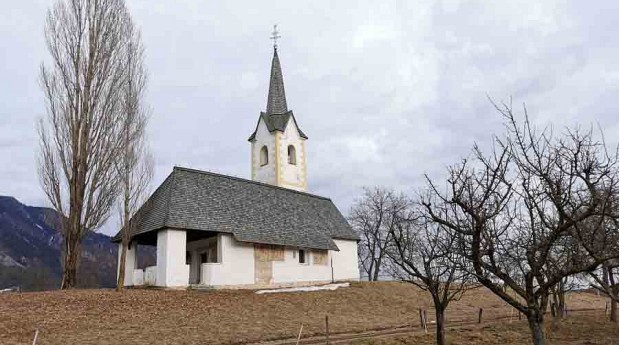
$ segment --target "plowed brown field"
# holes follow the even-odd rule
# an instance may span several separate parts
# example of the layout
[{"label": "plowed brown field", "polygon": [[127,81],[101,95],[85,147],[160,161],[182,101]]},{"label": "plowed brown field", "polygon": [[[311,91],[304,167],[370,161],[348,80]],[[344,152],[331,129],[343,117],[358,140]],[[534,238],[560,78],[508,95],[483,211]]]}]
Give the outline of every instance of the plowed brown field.
[{"label": "plowed brown field", "polygon": [[[131,289],[119,293],[112,290],[80,290],[1,294],[0,299],[0,344],[31,344],[36,329],[39,329],[37,344],[212,344],[255,342],[264,340],[295,337],[303,323],[303,336],[322,335],[325,329],[325,316],[329,315],[331,334],[411,326],[419,327],[418,308],[427,309],[429,317],[432,321],[432,304],[427,294],[409,284],[393,282],[373,283],[354,283],[351,287],[329,291],[266,294],[258,295],[249,290],[189,291]],[[477,321],[479,307],[483,309],[483,319],[491,321],[510,316],[510,307],[483,288],[469,291],[460,301],[452,303],[447,316],[448,326]],[[589,312],[601,316],[605,307],[605,299],[589,293],[573,293],[568,296],[568,310],[598,308],[599,312]],[[510,326],[520,327],[514,313],[514,322]],[[612,337],[617,340],[617,326]]]}]

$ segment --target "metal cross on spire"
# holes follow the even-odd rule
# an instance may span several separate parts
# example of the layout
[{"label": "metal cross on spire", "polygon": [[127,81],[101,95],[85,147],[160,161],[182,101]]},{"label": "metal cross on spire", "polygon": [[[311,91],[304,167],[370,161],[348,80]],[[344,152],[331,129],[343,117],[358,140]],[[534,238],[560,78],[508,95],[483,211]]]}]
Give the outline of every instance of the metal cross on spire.
[{"label": "metal cross on spire", "polygon": [[270,38],[271,39],[274,41],[274,49],[277,49],[277,41],[281,36],[280,37],[279,32],[277,29],[277,24],[273,26],[273,30],[272,35]]}]

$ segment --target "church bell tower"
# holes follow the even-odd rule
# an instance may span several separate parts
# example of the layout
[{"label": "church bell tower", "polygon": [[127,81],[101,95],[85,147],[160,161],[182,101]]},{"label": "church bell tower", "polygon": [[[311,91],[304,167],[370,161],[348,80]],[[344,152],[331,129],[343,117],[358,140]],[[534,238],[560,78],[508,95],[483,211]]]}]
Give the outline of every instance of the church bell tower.
[{"label": "church bell tower", "polygon": [[272,37],[274,41],[274,47],[266,111],[260,113],[257,125],[249,140],[251,144],[251,174],[252,180],[301,191],[305,191],[307,187],[306,172],[306,157],[305,142],[308,138],[299,127],[292,111],[288,109],[285,94],[283,76],[278,53],[277,40],[280,36],[275,25]]}]

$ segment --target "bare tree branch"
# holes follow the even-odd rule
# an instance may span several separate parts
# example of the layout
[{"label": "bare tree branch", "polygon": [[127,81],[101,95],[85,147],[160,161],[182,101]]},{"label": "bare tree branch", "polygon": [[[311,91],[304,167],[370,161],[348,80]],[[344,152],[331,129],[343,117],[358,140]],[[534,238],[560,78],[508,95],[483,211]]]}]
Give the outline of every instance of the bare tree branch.
[{"label": "bare tree branch", "polygon": [[612,225],[618,223],[618,153],[611,157],[603,144],[595,140],[591,131],[567,130],[557,137],[550,126],[539,130],[531,123],[524,106],[524,119],[521,123],[514,115],[510,104],[493,104],[505,119],[507,131],[505,137],[495,137],[491,154],[485,154],[478,146],[474,146],[473,158],[449,168],[446,190],[442,190],[427,178],[431,196],[424,198],[421,203],[427,217],[442,227],[459,235],[464,246],[460,248],[461,255],[471,262],[473,273],[479,282],[527,317],[534,344],[544,344],[542,321],[550,293],[572,275],[591,272],[604,263],[618,258],[618,228]]},{"label": "bare tree branch", "polygon": [[39,162],[39,174],[42,186],[52,205],[63,217],[62,231],[64,239],[63,256],[63,276],[61,288],[70,288],[76,286],[76,272],[81,251],[80,243],[87,232],[95,230],[105,222],[116,199],[118,190],[118,177],[114,165],[119,149],[119,127],[122,111],[122,91],[127,79],[123,52],[127,49],[123,28],[129,16],[123,0],[59,0],[47,14],[45,29],[46,44],[51,57],[51,64],[41,66],[41,84],[46,98],[47,116],[39,122],[40,147]]}]

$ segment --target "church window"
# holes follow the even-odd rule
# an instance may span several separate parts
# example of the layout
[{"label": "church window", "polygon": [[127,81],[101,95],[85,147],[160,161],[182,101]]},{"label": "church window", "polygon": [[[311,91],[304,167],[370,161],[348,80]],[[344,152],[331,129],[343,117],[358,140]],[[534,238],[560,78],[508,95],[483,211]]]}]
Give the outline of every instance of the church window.
[{"label": "church window", "polygon": [[300,248],[298,257],[299,259],[299,263],[302,264],[306,264],[307,262],[306,251]]},{"label": "church window", "polygon": [[200,263],[219,263],[218,248],[218,242],[216,241],[212,241],[208,243],[206,248],[203,248],[200,252]]},{"label": "church window", "polygon": [[266,146],[263,146],[260,151],[260,165],[263,166],[268,164],[268,150]]},{"label": "church window", "polygon": [[294,146],[293,145],[289,145],[288,148],[288,163],[291,164],[295,165],[296,163],[296,150]]}]

